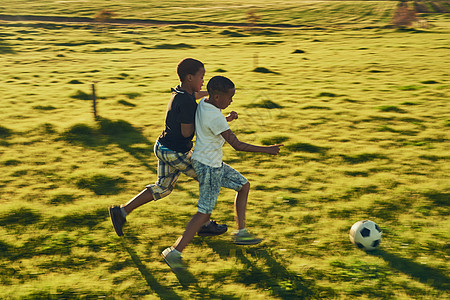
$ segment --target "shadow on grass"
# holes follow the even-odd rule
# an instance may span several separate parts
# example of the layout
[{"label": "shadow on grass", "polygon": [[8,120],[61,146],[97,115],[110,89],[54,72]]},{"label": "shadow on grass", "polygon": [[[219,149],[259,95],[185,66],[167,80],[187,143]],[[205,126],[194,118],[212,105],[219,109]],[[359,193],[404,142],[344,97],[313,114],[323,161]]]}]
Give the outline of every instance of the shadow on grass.
[{"label": "shadow on grass", "polygon": [[0,54],[14,54],[16,53],[12,46],[7,42],[3,40],[0,37]]},{"label": "shadow on grass", "polygon": [[[281,263],[276,259],[275,255],[263,247],[258,247],[242,248],[225,242],[206,239],[203,241],[216,252],[222,259],[229,259],[230,256],[234,256],[246,266],[241,272],[237,281],[246,284],[253,284],[261,289],[270,291],[273,296],[285,299],[303,299],[332,298],[335,294],[332,289],[326,289],[316,286],[314,281],[302,278],[301,276],[290,271]],[[254,259],[263,260],[267,269],[257,266],[253,261]],[[252,261],[249,257],[253,258]]]},{"label": "shadow on grass", "polygon": [[[157,167],[147,163],[148,159],[154,157],[152,144],[142,133],[139,129],[126,121],[122,120],[113,121],[102,117],[97,123],[97,126],[90,126],[86,124],[76,124],[61,134],[61,139],[72,144],[79,145],[99,151],[103,151],[108,145],[114,144],[129,154],[140,162],[146,168],[156,174],[157,172]],[[104,178],[104,187],[112,184],[115,188],[113,194],[121,191],[120,184],[124,182],[119,178]],[[198,198],[198,194],[194,193],[183,187],[179,183],[175,186],[175,190],[187,192],[193,198]],[[102,193],[106,190],[101,187]],[[92,182],[96,183],[97,179]],[[84,181],[79,184],[83,185]]]},{"label": "shadow on grass", "polygon": [[127,243],[127,239],[122,238],[121,243],[123,247],[129,254],[133,262],[140,272],[146,281],[148,286],[162,299],[183,299],[176,294],[173,290],[160,284],[157,279],[156,279],[142,262],[135,250]]},{"label": "shadow on grass", "polygon": [[424,196],[433,201],[435,205],[443,206],[448,207],[450,206],[450,193],[446,192],[435,191],[432,191],[424,193]]},{"label": "shadow on grass", "polygon": [[360,153],[362,154],[352,155],[340,155],[346,163],[353,164],[358,164],[373,161],[378,159],[383,160],[390,160],[388,159],[390,158],[385,155],[376,153]]},{"label": "shadow on grass", "polygon": [[[146,281],[148,286],[162,299],[183,299],[168,287],[166,287],[159,283],[157,279],[156,279],[142,262],[136,252],[128,242],[129,241],[134,241],[135,237],[131,236],[127,236],[127,238],[121,240],[122,245],[129,254],[133,262],[140,272]],[[208,287],[201,287],[198,280],[189,270],[185,270],[174,273],[181,286],[185,289],[189,289],[191,295],[190,298],[200,299],[218,299],[229,300],[240,299],[234,295],[218,293]]]},{"label": "shadow on grass", "polygon": [[296,144],[286,145],[285,147],[288,151],[295,152],[300,152],[315,153],[324,154],[330,149],[327,147],[323,147],[314,145],[307,143],[294,143]]},{"label": "shadow on grass", "polygon": [[400,271],[425,284],[432,286],[432,287],[440,290],[447,291],[450,289],[450,279],[447,274],[437,269],[421,264],[415,262],[392,253],[387,252],[382,250],[378,250],[373,252],[367,252],[368,254],[379,257],[383,258],[390,266]]},{"label": "shadow on grass", "polygon": [[112,177],[107,175],[101,174],[96,174],[89,177],[79,178],[76,182],[77,187],[81,189],[88,189],[92,191],[97,195],[114,195],[120,193],[123,189],[122,184],[126,183],[126,180],[124,178],[116,176],[117,177]]},{"label": "shadow on grass", "polygon": [[133,127],[133,125],[123,120],[119,120],[115,121],[104,118],[101,118],[95,127],[84,124],[76,124],[61,134],[61,139],[72,144],[79,145],[101,151],[107,146],[111,144],[115,144],[120,148],[138,160],[148,169],[156,173],[156,167],[149,165],[146,161],[153,153],[152,144],[142,133],[138,128]]},{"label": "shadow on grass", "polygon": [[[134,127],[129,123],[123,120],[112,121],[108,119],[102,118],[99,122],[99,129],[100,133],[106,135],[108,143],[113,143],[118,145],[122,149],[137,159],[141,161],[146,158],[153,153],[152,147],[152,143],[144,136],[140,130]],[[145,165],[146,167],[154,171],[157,169],[146,164]],[[144,147],[138,147],[139,144],[143,144],[147,146]]]},{"label": "shadow on grass", "polygon": [[0,138],[6,138],[12,135],[12,130],[3,126],[0,125]]},{"label": "shadow on grass", "polygon": [[42,215],[34,210],[23,207],[17,209],[9,211],[8,213],[0,216],[0,227],[17,226],[27,226],[32,225],[38,223],[42,219]]},{"label": "shadow on grass", "polygon": [[72,228],[86,227],[92,229],[97,226],[101,223],[108,218],[108,213],[104,208],[100,208],[88,212],[84,211],[76,212],[59,217],[52,216],[49,220],[46,226],[53,228],[64,229],[68,230]]}]

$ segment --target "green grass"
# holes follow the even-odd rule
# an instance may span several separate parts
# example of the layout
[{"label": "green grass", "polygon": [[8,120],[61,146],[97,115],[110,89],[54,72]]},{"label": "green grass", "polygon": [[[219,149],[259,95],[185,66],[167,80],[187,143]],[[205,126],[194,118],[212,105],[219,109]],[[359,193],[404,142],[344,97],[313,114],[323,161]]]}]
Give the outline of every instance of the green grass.
[{"label": "green grass", "polygon": [[[79,17],[94,17],[96,13],[105,8],[116,13],[117,18],[128,18],[149,19],[161,21],[189,21],[249,24],[248,14],[252,12],[259,17],[257,24],[279,24],[304,27],[362,27],[378,26],[389,22],[392,15],[392,11],[396,5],[395,1],[380,2],[374,1],[344,1],[340,2],[330,1],[323,2],[319,1],[306,2],[302,1],[281,1],[269,2],[261,0],[252,0],[245,2],[235,0],[227,1],[222,0],[213,2],[202,0],[193,2],[188,0],[176,1],[172,0],[154,3],[138,0],[132,0],[124,2],[113,2],[106,0],[94,0],[87,2],[73,1],[69,5],[51,0],[43,0],[38,3],[31,3],[26,0],[4,0],[0,6],[0,14],[26,15],[68,16]],[[221,30],[222,34],[236,37],[240,32],[228,29]],[[179,29],[194,31],[203,29],[190,25],[180,25]],[[273,31],[260,31],[264,35],[272,35]],[[174,13],[174,9],[182,9],[184,13]]]},{"label": "green grass", "polygon": [[[447,15],[426,15],[431,28],[416,30],[397,30],[387,25],[396,2],[261,2],[202,2],[181,14],[173,14],[172,1],[151,4],[140,1],[76,1],[63,5],[56,1],[2,1],[0,14],[92,16],[108,2],[119,17],[236,22],[246,22],[246,13],[254,8],[262,23],[299,25],[306,28],[252,28],[233,26],[218,27],[194,25],[148,26],[112,26],[102,29],[89,24],[25,23],[0,23],[0,170],[0,288],[3,299],[71,299],[92,298],[125,299],[135,298],[158,299],[445,299],[449,297],[449,159],[450,93],[448,50],[450,23]],[[206,65],[205,81],[217,74],[224,74],[237,84],[233,104],[223,112],[237,111],[240,117],[230,124],[240,140],[257,144],[285,144],[279,156],[236,152],[226,145],[223,158],[252,182],[247,215],[248,228],[265,239],[260,246],[240,247],[231,244],[229,234],[212,238],[195,238],[183,254],[190,267],[184,277],[178,277],[161,261],[160,252],[175,241],[196,209],[198,185],[183,174],[171,196],[139,208],[129,216],[124,239],[115,236],[106,207],[126,202],[156,179],[157,162],[152,152],[154,142],[161,132],[171,87],[177,85],[176,64],[184,57],[200,58]],[[385,234],[379,250],[372,253],[361,252],[349,242],[348,231],[353,223],[367,218],[377,222]],[[234,228],[233,191],[223,189],[212,217]],[[98,119],[94,121],[90,84],[96,83]],[[260,67],[272,72],[253,72]]]}]

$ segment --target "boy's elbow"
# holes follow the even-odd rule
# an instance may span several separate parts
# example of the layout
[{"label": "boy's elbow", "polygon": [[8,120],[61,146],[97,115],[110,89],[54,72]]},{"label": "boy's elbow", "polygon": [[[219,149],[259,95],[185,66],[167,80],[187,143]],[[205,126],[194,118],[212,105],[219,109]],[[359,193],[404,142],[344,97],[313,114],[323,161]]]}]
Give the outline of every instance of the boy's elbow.
[{"label": "boy's elbow", "polygon": [[181,124],[181,135],[186,138],[193,136],[194,132],[195,132],[195,128],[194,124]]},{"label": "boy's elbow", "polygon": [[237,146],[232,146],[235,151],[242,151],[242,149]]},{"label": "boy's elbow", "polygon": [[191,137],[194,133],[195,129],[194,128],[190,129],[188,129],[182,128],[181,132],[182,136],[186,138]]},{"label": "boy's elbow", "polygon": [[240,142],[238,143],[237,143],[231,146],[234,148],[234,150],[239,151],[245,151],[245,144]]},{"label": "boy's elbow", "polygon": [[184,138],[188,138],[192,136],[193,134],[193,132],[183,132],[182,135]]}]

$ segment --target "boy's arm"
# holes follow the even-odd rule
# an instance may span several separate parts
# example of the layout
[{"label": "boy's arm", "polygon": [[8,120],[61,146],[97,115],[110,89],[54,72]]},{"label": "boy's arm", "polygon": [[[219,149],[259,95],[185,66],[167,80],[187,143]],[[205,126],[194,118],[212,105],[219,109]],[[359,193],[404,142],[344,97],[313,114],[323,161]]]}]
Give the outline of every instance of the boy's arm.
[{"label": "boy's arm", "polygon": [[208,92],[206,91],[198,91],[200,92],[195,92],[195,98],[198,99],[208,96]]},{"label": "boy's arm", "polygon": [[268,154],[276,155],[280,152],[280,147],[285,145],[280,144],[268,146],[258,146],[239,141],[235,134],[230,129],[227,130],[221,133],[222,137],[237,151],[252,152],[269,153]]},{"label": "boy's arm", "polygon": [[185,138],[189,137],[194,133],[195,129],[195,125],[193,124],[187,124],[181,123],[181,133]]}]

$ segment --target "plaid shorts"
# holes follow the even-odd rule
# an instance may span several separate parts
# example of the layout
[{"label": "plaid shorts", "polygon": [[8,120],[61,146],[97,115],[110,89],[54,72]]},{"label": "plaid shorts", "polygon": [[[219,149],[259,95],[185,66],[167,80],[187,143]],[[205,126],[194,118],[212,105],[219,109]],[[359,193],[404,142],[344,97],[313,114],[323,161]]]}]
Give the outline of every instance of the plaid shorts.
[{"label": "plaid shorts", "polygon": [[185,153],[176,152],[168,148],[156,141],[154,148],[154,152],[158,160],[158,170],[157,168],[158,179],[155,183],[145,186],[153,193],[154,200],[158,200],[169,195],[172,191],[181,172],[197,180],[196,174],[191,163],[191,159],[192,151]]},{"label": "plaid shorts", "polygon": [[227,164],[223,163],[221,167],[212,167],[195,160],[192,160],[192,164],[198,177],[199,185],[199,191],[198,212],[206,214],[211,214],[217,202],[217,200],[221,187],[223,187],[239,191],[248,181],[244,176]]}]

